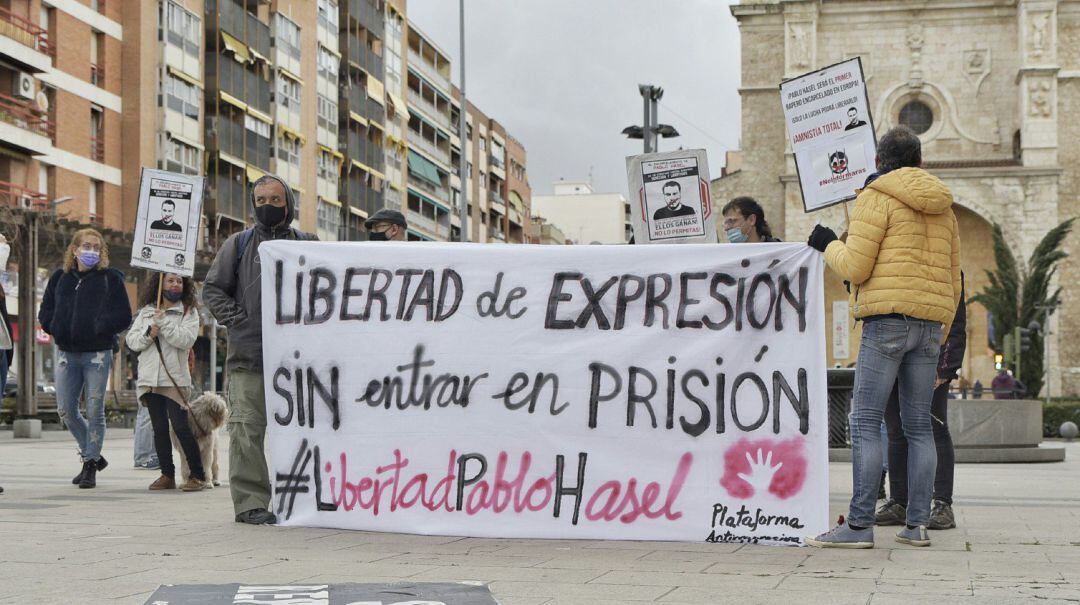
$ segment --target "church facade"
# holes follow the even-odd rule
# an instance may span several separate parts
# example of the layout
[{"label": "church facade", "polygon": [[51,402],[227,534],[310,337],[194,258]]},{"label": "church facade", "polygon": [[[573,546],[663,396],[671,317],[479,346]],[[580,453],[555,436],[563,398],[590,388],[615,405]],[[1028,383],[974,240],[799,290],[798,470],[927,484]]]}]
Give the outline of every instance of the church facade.
[{"label": "church facade", "polygon": [[[804,214],[797,176],[786,135],[778,87],[782,80],[857,56],[862,60],[874,125],[878,136],[899,123],[911,127],[923,141],[924,167],[945,181],[954,193],[968,298],[987,285],[985,270],[993,268],[992,224],[1000,225],[1019,263],[1024,266],[1041,237],[1060,221],[1080,214],[1080,41],[1080,0],[743,0],[730,8],[741,28],[741,150],[730,153],[724,175],[712,183],[713,201],[719,207],[736,195],[750,195],[762,203],[774,232],[787,241],[804,241],[818,220],[840,232],[845,224],[842,206]],[[1072,234],[1065,245],[1070,257],[1059,266],[1056,282],[1063,288],[1063,305],[1050,319],[1048,388],[1053,396],[1080,396],[1080,233]],[[842,316],[846,294],[837,275],[826,274],[829,367],[850,365],[856,360],[860,325]],[[968,346],[962,375],[988,385],[995,372],[987,334],[987,313],[979,304],[968,304]]]}]

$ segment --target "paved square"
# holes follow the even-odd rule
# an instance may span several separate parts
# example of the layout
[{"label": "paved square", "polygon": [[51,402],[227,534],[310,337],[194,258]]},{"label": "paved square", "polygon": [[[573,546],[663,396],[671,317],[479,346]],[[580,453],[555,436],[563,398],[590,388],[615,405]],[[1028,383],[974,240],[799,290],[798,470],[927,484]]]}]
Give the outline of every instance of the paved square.
[{"label": "paved square", "polygon": [[[919,604],[924,603],[1075,603],[1080,601],[1080,443],[1067,444],[1067,462],[1036,465],[958,465],[956,480],[958,529],[931,533],[933,547],[918,549],[893,542],[894,528],[878,528],[875,549],[859,551],[685,543],[485,539],[400,535],[333,530],[241,526],[233,522],[227,486],[203,493],[147,492],[158,473],[131,469],[132,431],[109,429],[104,452],[110,462],[95,490],[80,490],[69,482],[79,469],[73,440],[66,433],[49,431],[41,441],[13,440],[11,431],[0,431],[0,522],[0,603],[142,603],[161,583],[313,583],[471,580],[485,582],[502,605],[607,604],[645,602],[710,604],[737,603]],[[850,464],[831,464],[831,516],[845,512],[850,489]]]}]

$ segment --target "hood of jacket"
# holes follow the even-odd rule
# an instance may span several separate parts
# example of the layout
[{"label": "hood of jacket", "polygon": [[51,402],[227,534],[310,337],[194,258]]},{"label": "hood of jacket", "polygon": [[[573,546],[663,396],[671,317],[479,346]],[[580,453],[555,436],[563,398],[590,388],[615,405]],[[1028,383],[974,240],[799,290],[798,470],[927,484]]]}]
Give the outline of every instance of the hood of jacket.
[{"label": "hood of jacket", "polygon": [[905,167],[888,172],[868,183],[866,187],[883,193],[901,202],[914,210],[928,214],[943,214],[953,205],[953,197],[947,186],[939,179],[921,168]]},{"label": "hood of jacket", "polygon": [[[292,222],[298,215],[295,198],[292,190],[288,184],[282,179],[274,175],[267,174],[266,177],[274,180],[281,184],[285,192],[286,200],[286,218],[281,224],[273,228],[268,227],[255,220],[255,229],[266,234],[274,234],[289,229]],[[255,195],[254,197],[255,186],[249,190],[249,204],[251,216],[255,217]]]}]

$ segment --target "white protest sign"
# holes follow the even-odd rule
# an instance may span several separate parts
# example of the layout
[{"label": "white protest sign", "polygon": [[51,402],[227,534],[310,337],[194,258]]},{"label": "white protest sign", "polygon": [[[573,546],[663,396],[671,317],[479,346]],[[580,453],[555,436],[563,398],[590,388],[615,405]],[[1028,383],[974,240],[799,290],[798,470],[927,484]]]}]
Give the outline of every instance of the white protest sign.
[{"label": "white protest sign", "polygon": [[631,205],[631,220],[636,244],[671,243],[718,243],[710,196],[708,166],[705,150],[680,150],[678,151],[631,156],[626,159],[630,195],[633,199]]},{"label": "white protest sign", "polygon": [[782,82],[780,89],[789,139],[793,150],[803,198],[804,210],[809,212],[855,198],[855,192],[875,170],[876,140],[860,59],[858,57]]},{"label": "white protest sign", "polygon": [[793,543],[827,529],[827,419],[822,256],[802,244],[639,246],[554,246],[270,241],[261,244],[264,367],[274,509],[281,524],[459,536]]},{"label": "white protest sign", "polygon": [[141,173],[138,209],[132,249],[131,265],[157,271],[175,273],[190,277],[194,272],[196,247],[200,224],[203,193],[203,177],[190,176],[156,169],[143,168]]}]

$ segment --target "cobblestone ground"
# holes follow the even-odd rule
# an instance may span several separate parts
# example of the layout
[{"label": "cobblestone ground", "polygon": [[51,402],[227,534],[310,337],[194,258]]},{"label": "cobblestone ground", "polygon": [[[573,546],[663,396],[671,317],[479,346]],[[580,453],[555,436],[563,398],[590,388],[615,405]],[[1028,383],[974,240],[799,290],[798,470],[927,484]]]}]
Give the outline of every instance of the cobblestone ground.
[{"label": "cobblestone ground", "polygon": [[[104,454],[112,463],[100,476],[97,490],[78,490],[69,480],[79,471],[72,440],[63,432],[46,432],[44,440],[13,440],[11,431],[0,432],[0,513],[0,603],[143,603],[160,583],[307,583],[468,580],[485,582],[502,605],[605,604],[644,602],[711,604],[726,603],[932,604],[951,603],[1080,603],[1080,444],[1067,444],[1067,462],[1036,465],[959,465],[957,471],[957,529],[931,533],[933,547],[918,549],[893,542],[894,528],[878,528],[876,549],[859,551],[680,543],[472,539],[328,530],[244,526],[233,522],[227,488],[199,493],[150,493],[145,489],[157,474],[131,468],[132,431],[109,430]],[[845,511],[850,489],[850,465],[832,464],[830,493],[833,517]]]}]

